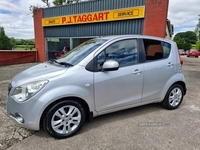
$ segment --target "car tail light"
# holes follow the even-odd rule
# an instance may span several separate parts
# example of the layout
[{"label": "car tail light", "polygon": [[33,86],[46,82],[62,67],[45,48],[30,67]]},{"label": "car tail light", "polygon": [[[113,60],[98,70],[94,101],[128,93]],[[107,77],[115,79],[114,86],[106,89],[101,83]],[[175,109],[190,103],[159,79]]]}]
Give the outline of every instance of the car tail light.
[{"label": "car tail light", "polygon": [[182,66],[183,62],[183,61],[178,50],[178,46],[177,49],[177,50],[179,57],[180,63]]},{"label": "car tail light", "polygon": [[181,66],[183,63],[183,61],[181,57],[180,60]]},{"label": "car tail light", "polygon": [[183,64],[183,60],[180,55],[179,53],[180,64],[182,65]]}]

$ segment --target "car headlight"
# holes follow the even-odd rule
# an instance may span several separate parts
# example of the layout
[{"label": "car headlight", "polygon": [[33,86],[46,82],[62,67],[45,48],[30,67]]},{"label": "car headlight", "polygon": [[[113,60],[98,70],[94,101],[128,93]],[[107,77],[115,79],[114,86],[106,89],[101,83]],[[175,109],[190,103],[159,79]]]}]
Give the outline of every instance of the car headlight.
[{"label": "car headlight", "polygon": [[25,84],[15,88],[14,92],[12,93],[12,97],[15,101],[22,102],[26,100],[27,100],[33,96],[43,88],[45,87],[45,85],[49,82],[46,80],[42,81],[38,81]]}]

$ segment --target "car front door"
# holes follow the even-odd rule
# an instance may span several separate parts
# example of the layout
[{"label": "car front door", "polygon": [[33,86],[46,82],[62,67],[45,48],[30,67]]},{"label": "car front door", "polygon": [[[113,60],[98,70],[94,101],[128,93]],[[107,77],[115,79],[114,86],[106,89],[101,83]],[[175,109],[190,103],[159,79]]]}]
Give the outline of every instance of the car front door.
[{"label": "car front door", "polygon": [[[95,104],[95,108],[97,112],[108,111],[112,111],[112,109],[120,109],[120,107],[126,107],[132,104],[141,102],[141,97],[143,85],[143,64],[139,64],[139,56],[137,40],[135,39],[129,39],[125,40],[121,40],[111,44],[107,48],[97,55],[96,60],[96,66],[98,71],[94,73],[94,86]],[[102,71],[102,67],[103,63],[108,60],[116,60],[119,64],[119,69],[114,71]]]}]

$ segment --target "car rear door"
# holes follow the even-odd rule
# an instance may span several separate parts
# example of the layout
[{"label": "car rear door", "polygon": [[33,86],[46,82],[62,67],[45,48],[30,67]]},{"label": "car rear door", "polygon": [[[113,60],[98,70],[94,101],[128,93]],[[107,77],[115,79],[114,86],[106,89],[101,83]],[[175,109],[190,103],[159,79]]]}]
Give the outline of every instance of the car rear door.
[{"label": "car rear door", "polygon": [[152,40],[144,39],[144,47],[146,54],[146,61],[144,64],[144,84],[142,98],[142,102],[154,100],[160,100],[161,98],[162,91],[166,84],[169,79],[175,74],[176,66],[174,63],[175,62],[171,53],[171,46],[169,43],[163,42],[156,40]]}]

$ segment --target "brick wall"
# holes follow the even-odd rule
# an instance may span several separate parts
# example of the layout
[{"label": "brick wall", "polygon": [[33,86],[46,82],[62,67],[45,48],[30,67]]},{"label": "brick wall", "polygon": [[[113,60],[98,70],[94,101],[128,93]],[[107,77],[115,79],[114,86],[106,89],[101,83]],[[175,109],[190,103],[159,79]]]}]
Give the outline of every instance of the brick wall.
[{"label": "brick wall", "polygon": [[36,52],[37,51],[22,51],[6,50],[0,50],[0,66],[8,65],[19,64],[28,63],[32,63],[37,61]]},{"label": "brick wall", "polygon": [[143,34],[146,35],[150,35],[154,36],[163,37],[164,39],[166,32],[166,28],[167,18],[168,8],[169,0],[146,0],[145,12],[144,29]]},{"label": "brick wall", "polygon": [[44,32],[44,28],[42,26],[43,10],[42,8],[38,9],[35,9],[34,12],[34,25],[35,41],[35,47],[38,53],[37,55],[38,55],[37,57],[39,62],[43,62],[46,61],[45,46]]}]

